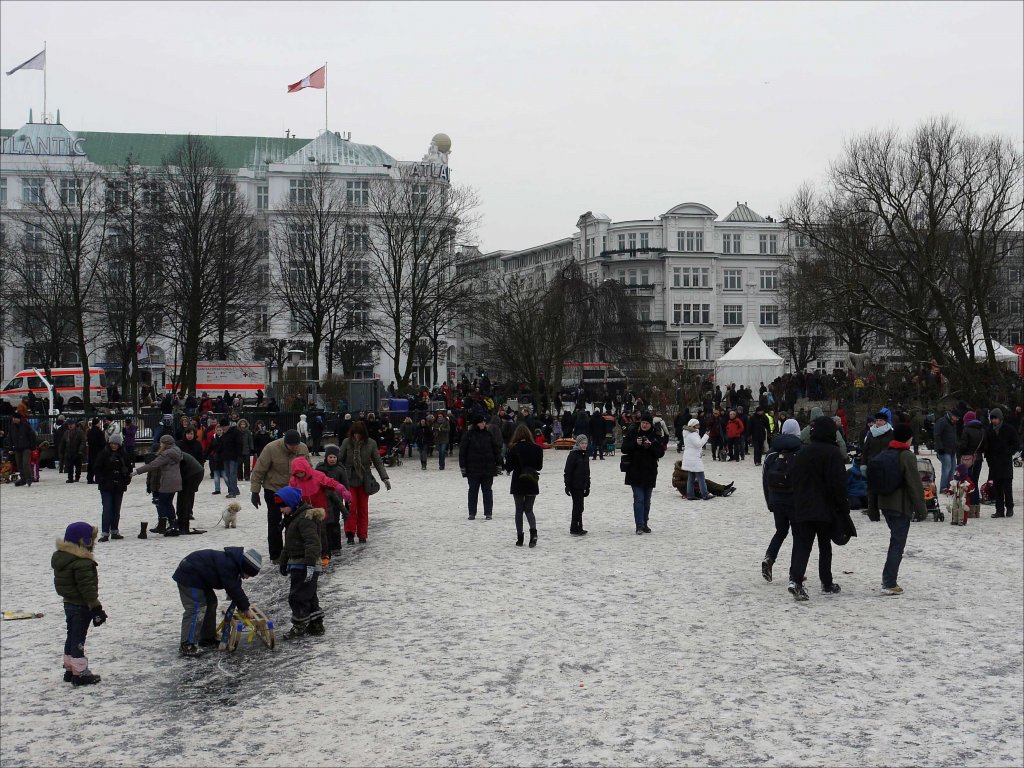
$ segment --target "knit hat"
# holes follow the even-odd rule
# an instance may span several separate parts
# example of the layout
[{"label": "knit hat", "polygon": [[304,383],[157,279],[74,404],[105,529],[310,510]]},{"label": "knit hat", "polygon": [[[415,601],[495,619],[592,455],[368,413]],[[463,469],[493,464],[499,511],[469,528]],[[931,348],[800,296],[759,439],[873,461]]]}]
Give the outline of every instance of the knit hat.
[{"label": "knit hat", "polygon": [[219,426],[224,427],[228,427],[230,426],[230,422],[228,418],[226,417],[221,417],[218,422]]},{"label": "knit hat", "polygon": [[481,411],[476,414],[471,420],[474,425],[482,422],[486,423],[487,419],[486,415]]},{"label": "knit hat", "polygon": [[1001,420],[1003,419],[1003,414],[1001,408],[992,408],[989,415],[991,420],[993,418]]},{"label": "knit hat", "polygon": [[800,436],[801,428],[797,420],[791,418],[784,421],[781,432],[784,435]]},{"label": "knit hat", "polygon": [[124,440],[121,433],[113,433],[108,439],[108,443],[111,444],[123,445]]},{"label": "knit hat", "polygon": [[290,486],[286,486],[276,491],[274,498],[275,502],[293,509],[297,508],[301,502],[302,494],[300,490]]},{"label": "knit hat", "polygon": [[883,420],[888,421],[888,415],[883,412],[879,412],[874,415],[874,420]]},{"label": "knit hat", "polygon": [[260,552],[251,548],[245,550],[243,555],[242,572],[250,576],[255,576],[260,572],[262,564],[262,557]]},{"label": "knit hat", "polygon": [[576,437],[575,444],[575,449],[582,449],[586,448],[589,444],[589,440],[588,435],[582,434]]},{"label": "knit hat", "polygon": [[173,435],[168,434],[164,434],[160,437],[159,444],[167,446],[171,446],[175,443]]},{"label": "knit hat", "polygon": [[69,525],[66,529],[64,536],[64,541],[73,544],[86,547],[91,547],[95,540],[98,533],[98,529],[87,522],[76,522]]},{"label": "knit hat", "polygon": [[810,434],[811,440],[817,442],[824,442],[836,444],[836,426],[832,418],[826,416],[822,416],[817,418],[812,422]]},{"label": "knit hat", "polygon": [[913,435],[912,429],[909,425],[902,423],[898,423],[893,430],[893,440],[898,442],[905,443],[911,440]]},{"label": "knit hat", "polygon": [[699,422],[696,418],[692,418],[688,421],[687,426],[691,428],[698,428],[699,426]]},{"label": "knit hat", "polygon": [[337,445],[327,445],[324,451],[325,457],[333,455],[340,459],[340,447]]},{"label": "knit hat", "polygon": [[298,445],[301,441],[298,431],[294,429],[290,429],[285,432],[284,439],[283,437],[285,445]]},{"label": "knit hat", "polygon": [[649,412],[642,412],[640,419],[641,421],[645,421],[653,424],[653,415]]}]

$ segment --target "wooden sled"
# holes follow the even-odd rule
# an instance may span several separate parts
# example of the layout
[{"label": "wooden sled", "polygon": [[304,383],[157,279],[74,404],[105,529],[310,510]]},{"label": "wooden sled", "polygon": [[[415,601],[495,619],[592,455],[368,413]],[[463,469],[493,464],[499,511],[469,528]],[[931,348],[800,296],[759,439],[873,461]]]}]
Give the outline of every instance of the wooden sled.
[{"label": "wooden sled", "polygon": [[575,440],[572,438],[560,438],[554,442],[553,447],[557,450],[570,450],[575,447]]},{"label": "wooden sled", "polygon": [[241,612],[236,611],[233,601],[225,611],[224,618],[218,625],[217,631],[220,637],[219,649],[229,652],[235,651],[241,641],[243,634],[247,634],[247,642],[251,644],[256,636],[268,649],[274,649],[275,642],[273,623],[264,613],[254,606],[250,607],[256,619],[251,619]]},{"label": "wooden sled", "polygon": [[6,621],[17,620],[23,620],[30,619],[41,618],[45,615],[42,613],[16,612],[12,611],[2,611],[2,620]]}]

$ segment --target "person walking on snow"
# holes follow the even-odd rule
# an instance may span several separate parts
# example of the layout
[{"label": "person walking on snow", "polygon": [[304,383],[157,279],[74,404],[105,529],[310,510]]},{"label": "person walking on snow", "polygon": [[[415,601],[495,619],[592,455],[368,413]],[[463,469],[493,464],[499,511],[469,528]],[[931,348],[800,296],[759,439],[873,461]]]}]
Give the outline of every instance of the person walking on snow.
[{"label": "person walking on snow", "polygon": [[285,637],[294,638],[305,634],[324,635],[323,612],[318,601],[317,586],[322,567],[320,556],[325,536],[324,524],[325,510],[321,508],[314,508],[302,500],[301,490],[290,486],[278,490],[276,501],[282,510],[285,540],[279,566],[281,574],[290,578],[289,598],[292,626]]},{"label": "person walking on snow", "polygon": [[369,488],[375,483],[371,470],[371,465],[375,468],[386,489],[391,490],[390,480],[380,456],[376,442],[368,436],[366,422],[358,421],[353,423],[340,447],[339,462],[346,467],[349,479],[348,486],[352,496],[349,515],[345,522],[344,528],[348,544],[353,545],[357,535],[361,543],[366,543],[368,536],[368,510]]},{"label": "person walking on snow", "polygon": [[571,536],[583,536],[588,533],[583,527],[584,499],[590,494],[590,467],[587,456],[589,438],[585,435],[581,435],[576,438],[576,444],[567,457],[563,473],[565,492],[572,500],[571,518],[569,531]]},{"label": "person walking on snow", "polygon": [[762,562],[762,577],[770,583],[773,578],[772,566],[777,559],[780,549],[791,528],[793,509],[793,488],[790,474],[795,455],[803,447],[799,436],[801,431],[798,422],[794,419],[787,419],[783,424],[781,434],[772,441],[769,452],[763,461],[762,486],[766,503],[774,518],[775,532],[769,544]]},{"label": "person walking on snow", "polygon": [[538,533],[535,515],[533,509],[536,498],[539,493],[539,474],[543,466],[543,449],[534,443],[529,427],[524,423],[520,423],[514,431],[504,462],[504,468],[511,473],[510,492],[513,496],[515,507],[515,520],[517,535],[516,546],[522,546],[524,539],[523,518],[525,514],[529,526],[530,535],[529,548],[536,547]]},{"label": "person walking on snow", "polygon": [[471,419],[471,425],[464,433],[460,443],[459,462],[462,475],[468,482],[468,520],[476,520],[478,498],[482,490],[485,520],[492,520],[493,503],[492,483],[496,473],[500,473],[502,467],[501,450],[492,438],[487,428],[487,418],[481,411]]},{"label": "person walking on snow", "polygon": [[99,628],[108,618],[98,598],[98,567],[93,552],[98,532],[97,528],[85,522],[76,522],[67,527],[63,539],[57,539],[56,550],[51,557],[51,567],[54,573],[54,587],[59,596],[63,598],[67,632],[63,655],[64,681],[79,686],[100,683],[101,677],[90,670],[88,660],[85,654],[85,644],[90,622]]},{"label": "person walking on snow", "polygon": [[261,489],[267,505],[267,530],[269,555],[273,564],[277,564],[283,545],[281,522],[281,511],[274,500],[276,492],[289,484],[291,477],[291,460],[297,456],[308,456],[309,452],[307,447],[301,443],[300,436],[296,430],[288,430],[283,437],[271,441],[264,446],[251,473],[251,502],[254,507],[259,508],[261,499]]},{"label": "person walking on snow", "polygon": [[[298,489],[302,495],[302,499],[314,508],[322,508],[325,512],[324,525],[331,521],[326,511],[331,507],[327,494],[330,490],[341,496],[347,504],[352,504],[352,495],[346,486],[322,472],[312,468],[307,458],[299,456],[292,459],[292,475],[288,486]],[[322,541],[321,561],[325,568],[330,558],[330,546],[325,532]]]}]

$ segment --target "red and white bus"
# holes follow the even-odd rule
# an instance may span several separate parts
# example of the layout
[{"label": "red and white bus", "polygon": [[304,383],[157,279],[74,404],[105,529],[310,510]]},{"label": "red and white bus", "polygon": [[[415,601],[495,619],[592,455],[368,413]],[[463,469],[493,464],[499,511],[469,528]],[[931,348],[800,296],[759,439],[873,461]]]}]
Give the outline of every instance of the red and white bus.
[{"label": "red and white bus", "polygon": [[[31,392],[41,399],[48,399],[50,395],[41,375],[43,369],[24,369],[9,381],[0,392],[0,397],[15,406]],[[82,367],[51,368],[49,380],[55,391],[59,393],[63,399],[66,407],[81,407],[84,402],[84,380]],[[106,381],[106,372],[100,368],[90,367],[90,402],[94,404],[107,402]]]}]

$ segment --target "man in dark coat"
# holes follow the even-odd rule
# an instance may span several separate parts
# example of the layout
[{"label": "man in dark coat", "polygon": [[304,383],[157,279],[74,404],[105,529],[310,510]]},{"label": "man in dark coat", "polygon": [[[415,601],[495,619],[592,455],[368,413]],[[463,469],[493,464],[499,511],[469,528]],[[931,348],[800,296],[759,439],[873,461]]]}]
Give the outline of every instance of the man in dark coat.
[{"label": "man in dark coat", "polygon": [[831,569],[832,554],[830,537],[836,521],[843,514],[849,515],[845,464],[836,444],[836,425],[831,418],[822,415],[811,424],[810,443],[795,455],[791,474],[794,491],[791,516],[793,536],[793,549],[791,561],[789,590],[797,601],[807,601],[808,595],[803,584],[808,561],[816,536],[819,548],[819,576],[824,594],[834,594],[840,591],[839,585],[833,581]]},{"label": "man in dark coat", "polygon": [[608,422],[603,417],[600,408],[596,407],[590,416],[588,429],[589,451],[590,460],[594,460],[599,456],[600,460],[604,460],[605,446]]},{"label": "man in dark coat", "polygon": [[634,518],[637,534],[646,534],[652,532],[648,524],[653,490],[656,485],[659,459],[664,455],[665,449],[663,441],[658,438],[653,428],[653,415],[646,411],[641,415],[639,423],[635,426],[630,427],[623,439],[622,450],[627,462],[624,483],[632,488]]},{"label": "man in dark coat", "polygon": [[226,416],[219,419],[219,424],[224,430],[219,449],[219,457],[224,463],[223,467],[226,478],[228,492],[225,498],[230,499],[238,497],[239,493],[238,484],[238,470],[242,455],[242,446],[243,440],[241,432],[236,425],[232,424]]},{"label": "man in dark coat", "polygon": [[1012,517],[1014,504],[1012,491],[1013,467],[1013,454],[1018,450],[1019,436],[1011,425],[1003,422],[1003,414],[1001,409],[993,408],[989,414],[990,424],[986,431],[985,458],[990,468],[989,477],[993,482],[993,492],[996,510],[992,517],[997,518]]},{"label": "man in dark coat", "polygon": [[468,520],[476,519],[478,495],[483,491],[483,501],[485,520],[492,520],[493,500],[492,485],[494,476],[502,469],[501,449],[495,443],[488,429],[486,416],[481,411],[471,419],[472,423],[464,434],[460,443],[459,460],[461,472],[468,482]]},{"label": "man in dark coat", "polygon": [[99,454],[106,446],[106,434],[102,427],[98,418],[93,418],[90,426],[86,434],[87,460],[87,483],[91,484],[95,484],[95,473],[94,471],[95,461]]},{"label": "man in dark coat", "polygon": [[17,413],[12,417],[7,438],[9,448],[14,452],[20,477],[14,486],[32,486],[32,476],[30,456],[36,445],[36,434],[26,419],[21,414]]}]

